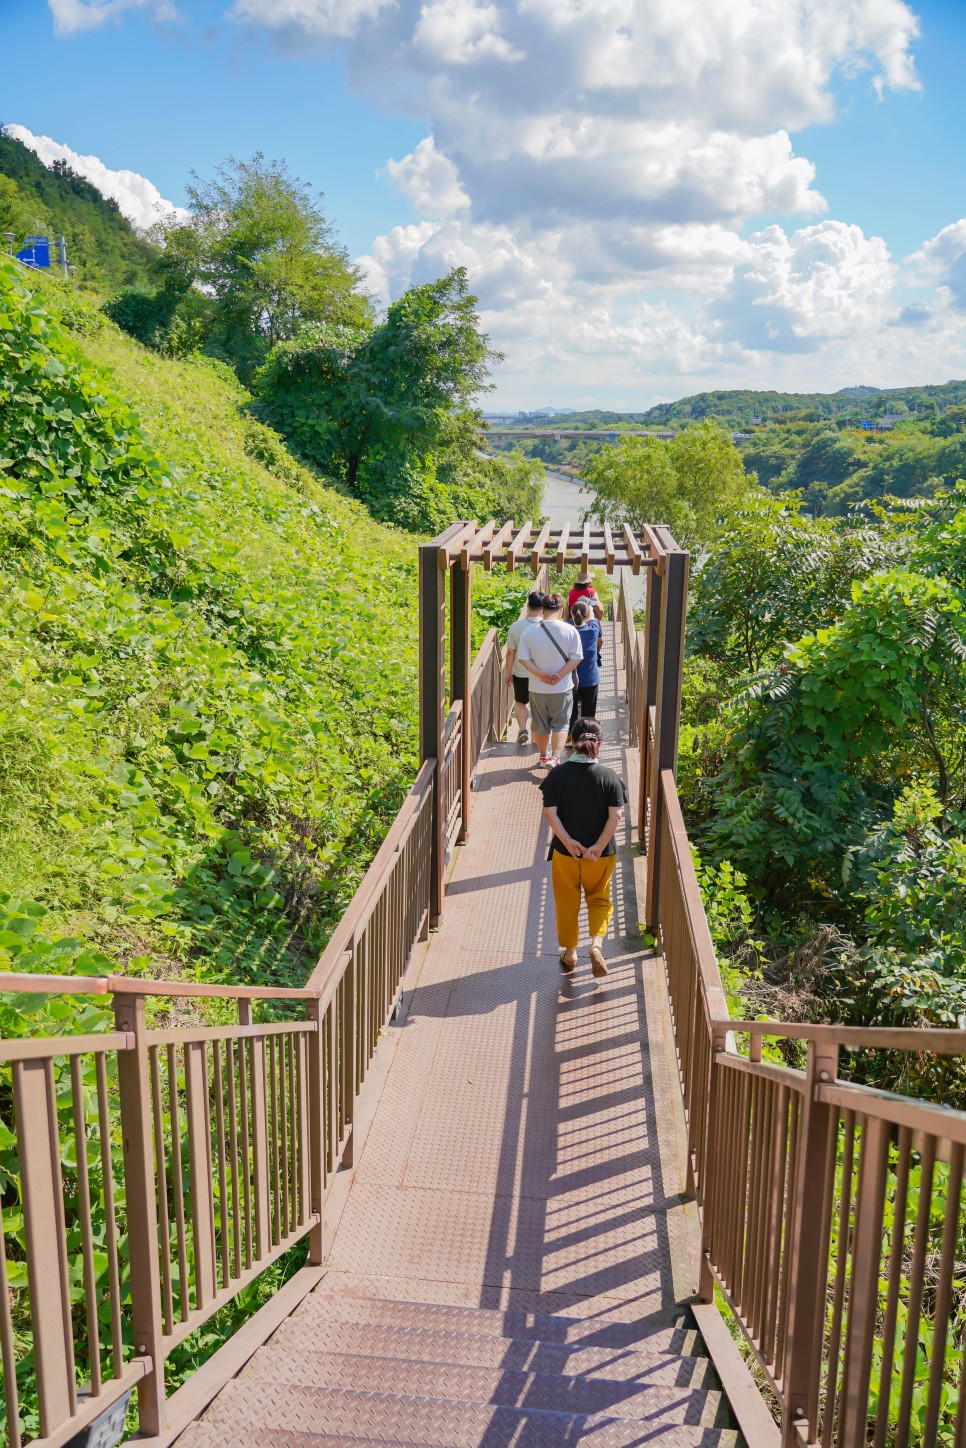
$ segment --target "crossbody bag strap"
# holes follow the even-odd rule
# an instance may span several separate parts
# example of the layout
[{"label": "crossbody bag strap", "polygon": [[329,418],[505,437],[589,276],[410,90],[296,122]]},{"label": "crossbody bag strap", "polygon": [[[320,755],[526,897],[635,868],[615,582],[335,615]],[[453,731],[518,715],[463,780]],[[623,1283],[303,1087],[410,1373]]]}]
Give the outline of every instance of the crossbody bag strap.
[{"label": "crossbody bag strap", "polygon": [[540,627],[549,638],[565,663],[569,663],[570,659],[568,654],[562,647],[559,642],[549,629],[545,622],[541,621]]}]

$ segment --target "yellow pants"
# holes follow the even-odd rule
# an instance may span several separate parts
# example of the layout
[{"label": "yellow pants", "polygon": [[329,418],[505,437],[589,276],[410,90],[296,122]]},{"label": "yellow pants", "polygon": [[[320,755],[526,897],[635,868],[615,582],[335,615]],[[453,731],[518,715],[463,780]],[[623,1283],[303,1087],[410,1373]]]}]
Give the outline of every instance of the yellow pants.
[{"label": "yellow pants", "polygon": [[601,936],[605,934],[613,912],[611,896],[611,882],[616,860],[615,854],[596,859],[577,858],[555,851],[552,857],[552,878],[558,939],[561,949],[571,950],[577,947],[579,935],[579,917],[582,891],[586,899],[590,936]]}]

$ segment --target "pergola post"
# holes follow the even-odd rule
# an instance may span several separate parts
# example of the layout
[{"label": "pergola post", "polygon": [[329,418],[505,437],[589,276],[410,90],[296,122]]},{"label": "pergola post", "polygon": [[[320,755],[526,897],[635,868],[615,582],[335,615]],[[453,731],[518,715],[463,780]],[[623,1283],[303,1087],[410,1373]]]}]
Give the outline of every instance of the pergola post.
[{"label": "pergola post", "polygon": [[464,568],[460,560],[450,565],[450,652],[451,702],[459,700],[462,706],[460,755],[461,763],[461,820],[458,842],[464,844],[468,837],[471,785],[471,761],[473,757],[472,725],[470,704],[471,644],[471,567]]},{"label": "pergola post", "polygon": [[446,536],[419,547],[419,664],[420,760],[435,760],[431,826],[429,915],[431,928],[438,924],[442,908],[445,850],[442,799],[443,737],[445,714],[445,618],[447,557],[446,548],[441,546]]},{"label": "pergola post", "polygon": [[661,590],[660,629],[655,705],[655,735],[652,766],[648,783],[647,870],[645,920],[648,930],[657,926],[661,859],[662,770],[670,769],[676,776],[680,720],[689,555],[681,550],[667,552]]},{"label": "pergola post", "polygon": [[645,639],[643,681],[639,706],[641,715],[637,721],[639,748],[638,838],[640,851],[647,849],[647,812],[650,788],[649,710],[656,702],[659,670],[658,665],[660,654],[660,625],[662,610],[663,572],[652,566],[646,571],[645,590]]}]

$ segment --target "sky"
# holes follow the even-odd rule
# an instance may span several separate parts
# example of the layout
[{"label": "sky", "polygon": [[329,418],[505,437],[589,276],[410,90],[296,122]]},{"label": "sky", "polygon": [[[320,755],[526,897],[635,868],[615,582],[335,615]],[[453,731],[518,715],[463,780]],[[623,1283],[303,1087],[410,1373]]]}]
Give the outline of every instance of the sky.
[{"label": "sky", "polygon": [[486,407],[513,411],[545,405],[637,409],[711,387],[829,390],[856,384],[893,386],[966,376],[966,85],[966,0],[571,0],[0,0],[0,120],[48,161],[65,156],[142,226],[183,203],[191,171],[205,178],[227,155],[279,157],[323,195],[326,214],[382,303],[460,264],[467,267],[484,327],[503,356]]}]

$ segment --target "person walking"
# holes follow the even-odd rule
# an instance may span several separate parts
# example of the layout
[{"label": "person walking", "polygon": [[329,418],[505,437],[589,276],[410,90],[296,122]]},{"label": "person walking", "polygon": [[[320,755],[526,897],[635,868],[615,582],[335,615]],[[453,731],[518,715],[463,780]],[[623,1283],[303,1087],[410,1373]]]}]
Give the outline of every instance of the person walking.
[{"label": "person walking", "polygon": [[529,699],[534,741],[539,751],[539,765],[550,768],[556,767],[558,753],[565,739],[571,710],[574,672],[583,659],[582,643],[576,628],[560,619],[564,601],[556,594],[546,594],[544,598],[541,619],[528,627],[521,637],[518,658],[530,676]]},{"label": "person walking", "polygon": [[595,617],[600,621],[603,617],[603,606],[597,594],[592,576],[588,573],[582,572],[568,593],[568,612],[572,614],[573,609],[578,600],[585,599],[591,607]]},{"label": "person walking", "polygon": [[573,606],[572,619],[582,643],[583,659],[576,672],[568,737],[572,741],[573,729],[578,717],[595,718],[596,714],[600,674],[602,631],[601,624],[592,614],[591,606],[586,599],[581,599]]},{"label": "person walking", "polygon": [[576,968],[580,910],[582,895],[586,903],[591,940],[590,959],[594,977],[604,977],[608,972],[601,947],[613,912],[611,886],[616,857],[614,837],[626,798],[623,783],[614,771],[598,762],[603,731],[597,719],[577,720],[573,732],[574,754],[540,782],[545,816],[553,835],[551,845],[552,881],[561,969],[568,975]]},{"label": "person walking", "polygon": [[524,632],[535,622],[542,619],[544,594],[538,591],[533,591],[528,595],[526,612],[520,615],[510,626],[507,637],[505,659],[505,678],[508,685],[512,684],[514,695],[514,712],[518,728],[517,743],[523,745],[529,742],[529,694],[530,674],[519,660],[520,642]]}]

